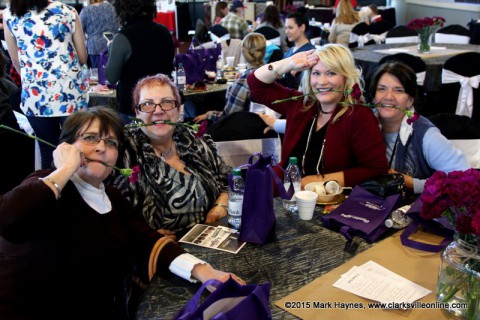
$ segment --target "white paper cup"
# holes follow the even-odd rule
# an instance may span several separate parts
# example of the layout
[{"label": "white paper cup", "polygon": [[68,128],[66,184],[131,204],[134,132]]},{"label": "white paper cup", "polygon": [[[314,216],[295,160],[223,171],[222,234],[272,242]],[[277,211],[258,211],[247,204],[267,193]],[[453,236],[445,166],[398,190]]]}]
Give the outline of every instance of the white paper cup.
[{"label": "white paper cup", "polygon": [[245,63],[238,63],[238,69],[246,69],[247,68],[247,64]]},{"label": "white paper cup", "polygon": [[299,191],[295,193],[295,196],[298,208],[299,217],[303,220],[310,220],[313,218],[313,214],[317,200],[318,194],[312,191],[305,190],[303,191]]},{"label": "white paper cup", "polygon": [[235,57],[233,56],[228,56],[230,57],[226,57],[226,59],[228,67],[234,67],[234,63]]}]

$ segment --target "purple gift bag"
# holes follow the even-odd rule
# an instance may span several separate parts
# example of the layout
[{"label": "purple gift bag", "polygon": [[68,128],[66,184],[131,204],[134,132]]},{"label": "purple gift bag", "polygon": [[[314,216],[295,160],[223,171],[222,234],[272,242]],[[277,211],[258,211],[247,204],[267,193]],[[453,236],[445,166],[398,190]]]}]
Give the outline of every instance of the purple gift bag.
[{"label": "purple gift bag", "polygon": [[[423,203],[419,197],[412,205],[406,214],[413,220],[402,233],[401,236],[401,243],[405,246],[428,252],[439,252],[444,249],[447,245],[453,241],[454,229],[453,227],[445,216],[430,220],[425,220],[420,216],[420,212],[423,206]],[[437,245],[433,244],[424,243],[411,239],[410,236],[416,232],[420,227],[431,233],[444,237],[441,243]]]},{"label": "purple gift bag", "polygon": [[98,75],[98,83],[103,85],[107,83],[105,73],[105,69],[108,61],[109,55],[109,53],[108,48],[106,48],[100,52],[99,57],[97,61]]},{"label": "purple gift bag", "polygon": [[202,81],[205,77],[205,71],[216,71],[216,64],[218,57],[221,53],[221,45],[217,44],[211,48],[203,48],[205,47],[194,48],[194,44],[196,40],[193,37],[190,48],[189,48],[186,53],[181,54],[177,54],[175,58],[175,66],[178,70],[179,63],[182,63],[186,74],[186,80],[187,84],[192,84],[198,81]]},{"label": "purple gift bag", "polygon": [[286,191],[282,182],[273,169],[272,156],[264,157],[261,153],[257,153],[249,157],[249,163],[238,168],[246,168],[244,196],[242,211],[242,219],[239,240],[257,244],[265,244],[267,240],[274,230],[276,218],[273,203],[273,182],[276,184],[280,192],[281,197],[285,199],[290,199],[294,192],[293,187]]},{"label": "purple gift bag", "polygon": [[[266,283],[257,285],[240,285],[230,277],[224,284],[216,279],[207,280],[181,310],[176,315],[173,319],[180,320],[200,320],[204,319],[223,320],[258,320],[271,319],[271,313],[269,305],[270,284]],[[207,297],[202,304],[200,302],[202,294],[207,286],[212,286],[217,289]]]},{"label": "purple gift bag", "polygon": [[388,230],[384,223],[386,219],[392,211],[401,205],[401,195],[399,194],[389,196],[385,198],[375,195],[357,185],[346,200],[336,209],[329,214],[322,217],[323,222],[326,227],[337,229],[338,227],[341,233],[347,240],[351,240],[354,234],[371,242],[376,241],[384,232]]}]

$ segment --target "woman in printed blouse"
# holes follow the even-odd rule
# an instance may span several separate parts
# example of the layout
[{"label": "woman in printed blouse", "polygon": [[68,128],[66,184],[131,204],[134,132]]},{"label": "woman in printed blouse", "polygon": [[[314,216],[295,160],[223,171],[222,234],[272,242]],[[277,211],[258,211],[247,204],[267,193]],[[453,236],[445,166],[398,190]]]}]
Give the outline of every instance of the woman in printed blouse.
[{"label": "woman in printed blouse", "polygon": [[121,165],[132,168],[138,166],[140,171],[137,182],[121,176],[116,179],[114,183],[130,201],[139,214],[141,214],[150,226],[165,234],[177,233],[177,237],[197,223],[211,223],[227,215],[228,195],[227,175],[231,170],[218,155],[213,140],[207,135],[196,137],[194,131],[183,126],[176,126],[160,123],[164,120],[177,122],[181,119],[180,96],[175,86],[166,75],[159,74],[141,79],[133,91],[133,100],[137,117],[147,124],[158,123],[154,125],[144,126],[126,130],[126,151]]},{"label": "woman in printed blouse", "polygon": [[[327,44],[320,49],[297,53],[291,57],[261,67],[247,77],[252,99],[286,116],[287,121],[284,140],[282,145],[281,166],[287,167],[289,157],[297,157],[302,176],[302,185],[318,181],[336,180],[343,186],[353,186],[377,175],[387,172],[387,162],[383,140],[378,121],[370,108],[356,104],[364,102],[361,96],[361,71],[355,67],[353,56],[348,48],[337,44]],[[302,83],[305,93],[315,92],[299,99],[272,104],[275,100],[286,99],[304,94],[302,92],[284,87],[275,82],[282,75],[293,70],[303,71]]]},{"label": "woman in printed blouse", "polygon": [[[56,145],[58,144],[61,125],[67,116],[74,112],[87,107],[86,88],[82,81],[81,74],[81,65],[86,63],[87,59],[84,37],[79,17],[74,8],[59,2],[44,0],[11,0],[4,11],[5,31],[5,37],[12,62],[15,68],[21,75],[21,109],[28,119],[36,135]],[[53,148],[44,144],[40,144],[42,163],[42,168],[51,168]]]},{"label": "woman in printed blouse", "polygon": [[[116,163],[123,136],[123,121],[113,109],[93,107],[73,114],[65,121],[60,138],[61,144],[53,151],[55,170],[41,170],[33,173],[18,186],[0,197],[0,271],[0,314],[2,319],[132,319],[134,314],[127,315],[124,283],[135,265],[136,275],[145,281],[157,271],[161,274],[171,272],[191,282],[203,281],[214,278],[224,281],[228,279],[229,274],[215,269],[203,261],[185,252],[178,244],[149,227],[133,210],[126,199],[114,188],[104,185],[104,180],[110,176],[112,169],[98,161],[112,165]],[[233,276],[240,283],[244,283],[237,276]],[[29,195],[26,202],[25,195]]]}]

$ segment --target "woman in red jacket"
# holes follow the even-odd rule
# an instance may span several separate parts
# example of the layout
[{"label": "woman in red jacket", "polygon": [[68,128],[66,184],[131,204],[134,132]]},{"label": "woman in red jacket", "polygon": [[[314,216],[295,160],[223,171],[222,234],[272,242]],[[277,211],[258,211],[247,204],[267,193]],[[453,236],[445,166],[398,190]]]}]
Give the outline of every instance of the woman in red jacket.
[{"label": "woman in red jacket", "polygon": [[[293,156],[297,157],[302,174],[302,186],[317,181],[337,180],[342,186],[353,186],[357,184],[387,171],[386,151],[378,121],[370,108],[362,106],[361,88],[362,86],[361,71],[355,67],[353,56],[348,48],[337,44],[327,44],[320,49],[297,53],[291,57],[261,67],[247,78],[251,93],[252,101],[263,104],[285,116],[287,121],[280,165],[286,167],[288,158]],[[304,92],[286,88],[274,82],[279,78],[292,70],[304,71],[301,86]],[[298,99],[292,99],[290,97],[303,95],[305,91],[310,94]],[[282,99],[291,99],[278,103],[272,103]]]}]

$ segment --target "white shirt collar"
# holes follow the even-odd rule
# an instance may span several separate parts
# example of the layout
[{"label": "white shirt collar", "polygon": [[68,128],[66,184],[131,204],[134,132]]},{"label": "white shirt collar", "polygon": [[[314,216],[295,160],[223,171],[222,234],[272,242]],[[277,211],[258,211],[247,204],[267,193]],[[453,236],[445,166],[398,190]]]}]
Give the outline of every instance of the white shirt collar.
[{"label": "white shirt collar", "polygon": [[70,180],[74,183],[76,187],[83,199],[89,206],[100,214],[104,214],[110,212],[112,208],[110,200],[108,196],[105,191],[105,187],[103,183],[101,183],[99,188],[96,188],[83,180],[75,173]]}]

